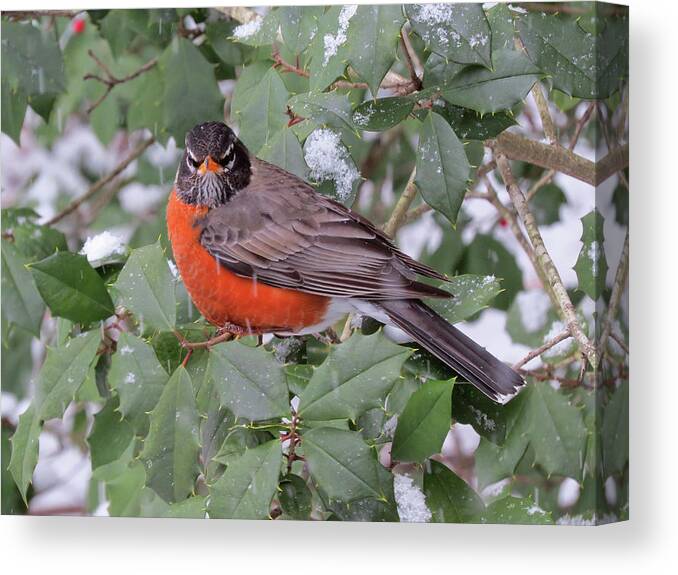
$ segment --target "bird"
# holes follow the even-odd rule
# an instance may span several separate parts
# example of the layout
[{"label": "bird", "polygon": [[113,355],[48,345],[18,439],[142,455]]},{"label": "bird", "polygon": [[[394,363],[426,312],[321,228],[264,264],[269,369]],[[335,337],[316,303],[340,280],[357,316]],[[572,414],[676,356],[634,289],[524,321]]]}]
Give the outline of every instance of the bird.
[{"label": "bird", "polygon": [[454,297],[447,291],[420,281],[420,277],[446,281],[449,277],[401,252],[391,239],[366,218],[338,202],[317,192],[312,185],[282,168],[257,158],[224,122],[201,122],[188,132],[166,211],[168,233],[178,271],[192,300],[205,319],[222,330],[235,335],[272,333],[283,336],[319,334],[353,311],[400,330],[495,402],[504,403],[514,397],[525,383],[519,374],[428,307],[421,299]]}]

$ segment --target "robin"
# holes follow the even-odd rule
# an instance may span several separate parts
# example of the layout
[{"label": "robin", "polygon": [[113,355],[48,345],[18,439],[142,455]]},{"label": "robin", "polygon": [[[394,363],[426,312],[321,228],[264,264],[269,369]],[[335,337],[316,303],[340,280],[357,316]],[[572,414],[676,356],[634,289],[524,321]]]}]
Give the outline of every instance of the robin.
[{"label": "robin", "polygon": [[297,176],[253,156],[228,126],[217,121],[197,125],[188,133],[167,210],[168,231],[178,269],[194,304],[209,322],[232,334],[263,334],[298,335],[322,332],[350,312],[357,312],[400,329],[493,400],[506,403],[524,384],[523,378],[437,314],[420,299],[453,297],[446,291],[417,281],[418,275],[445,281],[446,276],[406,255],[367,219],[319,193]]}]

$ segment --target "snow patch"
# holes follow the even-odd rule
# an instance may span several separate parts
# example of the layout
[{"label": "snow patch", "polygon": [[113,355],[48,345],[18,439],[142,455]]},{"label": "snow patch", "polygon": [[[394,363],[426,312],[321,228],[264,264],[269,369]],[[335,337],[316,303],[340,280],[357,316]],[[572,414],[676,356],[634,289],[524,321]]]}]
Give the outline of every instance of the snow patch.
[{"label": "snow patch", "polygon": [[516,300],[520,314],[522,324],[529,333],[535,333],[542,329],[546,323],[548,314],[551,304],[550,299],[546,293],[541,289],[534,289],[521,292],[516,296]]},{"label": "snow patch", "polygon": [[357,5],[345,5],[340,12],[338,19],[338,28],[336,34],[326,34],[323,38],[324,51],[323,56],[323,66],[326,66],[331,58],[337,54],[338,50],[347,40],[347,33],[349,22],[356,12],[358,7]]},{"label": "snow patch", "polygon": [[310,175],[313,180],[320,181],[334,180],[336,192],[340,200],[345,200],[350,196],[354,181],[360,177],[353,163],[347,150],[341,143],[339,134],[329,129],[322,128],[314,131],[307,139],[304,150],[305,160],[311,171]]},{"label": "snow patch", "polygon": [[245,23],[240,25],[236,27],[233,31],[233,37],[237,39],[246,39],[251,37],[257,33],[260,29],[263,22],[263,18],[257,18]]},{"label": "snow patch", "polygon": [[107,231],[105,231],[95,236],[88,237],[80,253],[86,256],[89,262],[92,263],[116,254],[123,254],[125,251],[125,244],[121,238]]},{"label": "snow patch", "polygon": [[394,477],[394,493],[398,512],[401,522],[406,522],[425,523],[430,521],[432,517],[431,511],[427,506],[424,494],[414,482],[412,478],[406,475],[396,474]]},{"label": "snow patch", "polygon": [[[570,352],[574,343],[570,337],[559,342],[543,353],[544,356],[551,358],[562,356]],[[552,339],[565,330],[565,324],[560,320],[554,322],[548,332],[545,336],[543,342],[545,343]]]}]

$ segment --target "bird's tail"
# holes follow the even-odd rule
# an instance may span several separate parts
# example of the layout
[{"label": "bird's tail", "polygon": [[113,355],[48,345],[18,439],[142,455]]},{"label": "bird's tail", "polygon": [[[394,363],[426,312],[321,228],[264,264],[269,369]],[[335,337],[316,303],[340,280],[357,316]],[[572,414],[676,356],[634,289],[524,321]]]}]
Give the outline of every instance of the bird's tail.
[{"label": "bird's tail", "polygon": [[495,357],[456,328],[419,300],[386,300],[378,303],[394,325],[403,330],[423,347],[496,402],[505,403],[513,397],[526,382],[510,367]]}]

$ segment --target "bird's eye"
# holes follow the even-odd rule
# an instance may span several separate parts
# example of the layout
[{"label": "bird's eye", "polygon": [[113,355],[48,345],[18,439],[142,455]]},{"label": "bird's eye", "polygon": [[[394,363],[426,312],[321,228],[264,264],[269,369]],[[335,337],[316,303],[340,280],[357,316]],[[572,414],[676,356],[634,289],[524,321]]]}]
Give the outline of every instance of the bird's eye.
[{"label": "bird's eye", "polygon": [[200,166],[201,162],[194,157],[189,151],[187,154],[187,165],[191,168],[196,168]]}]

